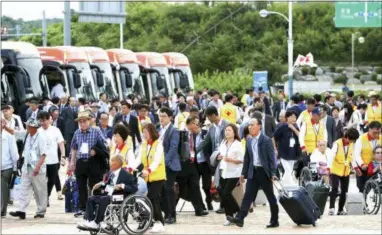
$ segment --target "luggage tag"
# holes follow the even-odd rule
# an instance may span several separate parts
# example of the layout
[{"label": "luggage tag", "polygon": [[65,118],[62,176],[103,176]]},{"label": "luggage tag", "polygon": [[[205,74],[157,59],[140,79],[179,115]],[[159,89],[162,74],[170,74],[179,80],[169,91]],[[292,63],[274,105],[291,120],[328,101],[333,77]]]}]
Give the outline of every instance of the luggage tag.
[{"label": "luggage tag", "polygon": [[295,145],[295,139],[292,137],[290,138],[289,147],[294,147]]},{"label": "luggage tag", "polygon": [[80,153],[83,154],[88,154],[89,152],[89,147],[88,143],[82,143],[80,150]]}]

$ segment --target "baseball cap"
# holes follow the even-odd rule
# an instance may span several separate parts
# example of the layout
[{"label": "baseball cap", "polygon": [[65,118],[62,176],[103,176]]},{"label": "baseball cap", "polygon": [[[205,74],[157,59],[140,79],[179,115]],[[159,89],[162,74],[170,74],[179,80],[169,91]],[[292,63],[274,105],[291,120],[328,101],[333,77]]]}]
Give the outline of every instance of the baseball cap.
[{"label": "baseball cap", "polygon": [[313,109],[312,112],[312,116],[313,114],[320,115],[320,112],[323,110],[319,107],[317,107]]}]

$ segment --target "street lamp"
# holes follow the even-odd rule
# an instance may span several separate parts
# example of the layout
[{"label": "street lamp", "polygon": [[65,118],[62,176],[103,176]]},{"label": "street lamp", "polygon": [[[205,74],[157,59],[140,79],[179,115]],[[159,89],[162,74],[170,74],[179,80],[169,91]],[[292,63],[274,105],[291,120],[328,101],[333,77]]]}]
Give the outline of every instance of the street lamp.
[{"label": "street lamp", "polygon": [[353,91],[355,89],[354,78],[354,46],[355,48],[354,43],[355,41],[358,37],[358,41],[360,44],[364,43],[365,40],[364,37],[360,36],[361,34],[358,32],[354,33],[353,32],[351,36],[352,46],[352,74],[353,80],[352,87]]},{"label": "street lamp", "polygon": [[293,4],[290,0],[288,3],[288,9],[289,13],[287,18],[284,14],[277,12],[273,11],[269,11],[265,9],[261,10],[259,13],[260,16],[264,18],[268,16],[268,15],[275,14],[283,17],[288,23],[288,83],[289,89],[288,94],[290,99],[291,98],[293,94],[293,49],[292,28],[292,4]]}]

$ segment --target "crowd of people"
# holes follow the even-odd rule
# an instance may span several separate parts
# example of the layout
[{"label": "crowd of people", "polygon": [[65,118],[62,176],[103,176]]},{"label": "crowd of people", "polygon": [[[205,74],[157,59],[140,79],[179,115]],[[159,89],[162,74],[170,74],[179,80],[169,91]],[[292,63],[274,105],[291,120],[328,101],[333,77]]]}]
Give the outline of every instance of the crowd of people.
[{"label": "crowd of people", "polygon": [[[109,100],[106,94],[101,93],[98,101],[87,101],[81,98],[61,96],[39,100],[32,98],[27,100],[24,106],[17,108],[17,114],[11,104],[2,104],[2,121],[1,216],[6,217],[9,200],[9,186],[13,174],[17,174],[17,168],[21,170],[21,193],[17,211],[8,213],[23,220],[33,191],[37,206],[35,218],[43,218],[50,204],[49,199],[54,186],[57,191],[58,199],[62,201],[60,167],[67,167],[68,173],[75,175],[79,191],[79,211],[74,215],[78,217],[84,215],[82,226],[93,228],[100,226],[100,216],[96,221],[92,215],[95,198],[89,195],[90,190],[99,188],[105,176],[113,183],[115,191],[123,191],[123,194],[135,193],[139,189],[133,184],[129,175],[140,167],[147,189],[146,193],[152,204],[154,222],[151,232],[164,232],[165,225],[176,224],[177,220],[176,206],[180,197],[191,202],[197,216],[206,216],[215,209],[217,213],[226,215],[222,218],[224,226],[236,225],[243,226],[245,218],[250,211],[259,190],[263,191],[270,205],[271,216],[268,228],[279,227],[278,213],[279,209],[272,182],[279,179],[282,165],[281,179],[286,184],[295,184],[302,167],[314,163],[323,181],[331,185],[329,215],[335,215],[335,202],[340,190],[337,215],[345,215],[344,206],[349,185],[349,178],[352,171],[356,173],[358,190],[362,192],[366,181],[373,175],[381,171],[382,154],[381,140],[382,106],[380,97],[372,91],[367,98],[360,94],[357,98],[351,90],[340,97],[329,92],[308,97],[296,93],[287,100],[283,92],[278,91],[278,99],[273,100],[263,89],[247,89],[246,94],[241,97],[229,91],[222,94],[215,90],[206,88],[199,91],[182,92],[175,88],[172,98],[161,94],[149,101],[130,94],[125,100]],[[246,187],[241,200],[234,196],[233,191],[245,183]],[[212,203],[214,186],[221,200],[218,208],[214,208]],[[98,201],[105,207],[106,201]],[[203,202],[202,190],[205,195]]]}]

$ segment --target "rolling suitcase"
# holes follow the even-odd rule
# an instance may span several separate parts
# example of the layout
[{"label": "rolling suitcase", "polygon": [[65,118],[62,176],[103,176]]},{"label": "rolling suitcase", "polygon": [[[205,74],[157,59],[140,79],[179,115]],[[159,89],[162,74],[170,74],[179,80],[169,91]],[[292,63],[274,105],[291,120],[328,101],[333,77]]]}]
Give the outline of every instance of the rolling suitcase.
[{"label": "rolling suitcase", "polygon": [[73,176],[69,176],[67,180],[65,182],[64,189],[63,189],[65,197],[65,212],[68,213],[73,213],[71,212],[77,213],[79,210],[79,197],[78,186],[76,180],[77,179]]},{"label": "rolling suitcase", "polygon": [[286,189],[282,186],[281,182],[278,181],[278,183],[275,183],[277,189],[278,189],[280,196],[279,201],[291,219],[298,225],[312,225],[315,227],[317,219],[320,217],[320,210],[316,204],[303,187],[297,187]]},{"label": "rolling suitcase", "polygon": [[313,182],[309,182],[306,186],[305,188],[309,195],[317,205],[319,207],[321,214],[322,215],[323,215],[328,197],[329,195],[330,187],[322,182],[323,181],[315,181]]}]

